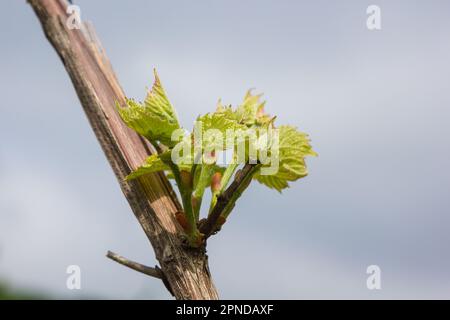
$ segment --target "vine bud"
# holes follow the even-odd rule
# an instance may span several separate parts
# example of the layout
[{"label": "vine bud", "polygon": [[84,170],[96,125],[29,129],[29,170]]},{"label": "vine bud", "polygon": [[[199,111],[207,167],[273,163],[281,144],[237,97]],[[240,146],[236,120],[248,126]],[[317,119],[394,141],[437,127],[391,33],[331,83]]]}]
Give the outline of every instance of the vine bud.
[{"label": "vine bud", "polygon": [[211,184],[211,191],[213,192],[217,192],[220,190],[221,184],[222,175],[220,172],[216,172],[212,177]]}]

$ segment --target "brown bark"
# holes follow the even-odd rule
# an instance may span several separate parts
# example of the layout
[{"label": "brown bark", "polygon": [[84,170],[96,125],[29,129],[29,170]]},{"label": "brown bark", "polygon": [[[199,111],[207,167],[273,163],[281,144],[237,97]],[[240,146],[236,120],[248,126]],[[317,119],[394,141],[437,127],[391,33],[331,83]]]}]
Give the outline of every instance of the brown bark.
[{"label": "brown bark", "polygon": [[134,132],[125,126],[119,117],[115,108],[115,101],[124,102],[124,94],[108,60],[90,25],[83,24],[81,29],[67,29],[66,24],[67,18],[66,9],[68,4],[66,0],[28,0],[40,21],[46,36],[60,57],[70,77],[87,117],[132,209],[153,247],[156,257],[160,264],[165,283],[171,290],[177,299],[217,299],[218,295],[212,281],[209,271],[207,257],[204,251],[189,249],[182,245],[180,238],[182,230],[176,221],[175,214],[181,207],[169,182],[163,174],[152,174],[133,182],[125,182],[124,177],[141,164],[148,155],[154,152],[153,148]]}]

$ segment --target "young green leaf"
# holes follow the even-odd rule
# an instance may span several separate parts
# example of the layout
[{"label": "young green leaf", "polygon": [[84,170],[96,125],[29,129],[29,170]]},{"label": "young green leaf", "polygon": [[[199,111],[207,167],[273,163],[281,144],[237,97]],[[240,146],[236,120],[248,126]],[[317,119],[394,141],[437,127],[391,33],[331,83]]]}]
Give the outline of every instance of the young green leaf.
[{"label": "young green leaf", "polygon": [[155,172],[169,170],[169,168],[161,159],[158,154],[155,154],[148,157],[143,165],[142,165],[126,177],[126,180],[132,180],[144,175]]},{"label": "young green leaf", "polygon": [[[289,187],[288,181],[295,181],[307,175],[308,174],[306,165],[304,159],[307,156],[317,156],[317,154],[313,151],[306,134],[298,131],[293,126],[282,126],[278,128],[279,142],[278,157],[273,161],[278,161],[279,165],[278,171],[274,174],[263,175],[260,171],[255,177],[256,180],[261,183],[280,192],[281,190]],[[264,168],[270,167],[271,163],[263,166],[260,170]]]},{"label": "young green leaf", "polygon": [[[227,130],[234,130],[245,129],[245,127],[240,124],[234,119],[232,117],[228,117],[225,113],[213,112],[215,113],[208,113],[202,116],[199,116],[196,121],[196,126],[199,126],[201,123],[201,132],[203,136],[204,140],[205,140],[204,134],[209,130],[213,129],[217,130],[225,137]],[[203,144],[207,144],[211,142],[206,138],[206,141],[203,141]]]},{"label": "young green leaf", "polygon": [[231,106],[224,106],[220,100],[217,104],[217,106],[215,114],[221,114],[227,119],[235,121],[240,124],[251,126],[255,124],[257,119],[258,110],[264,107],[264,102],[261,102],[260,99],[262,95],[253,95],[250,89],[245,95],[243,103],[234,110]]},{"label": "young green leaf", "polygon": [[243,102],[236,110],[237,117],[239,122],[250,126],[256,123],[258,109],[264,106],[264,102],[261,102],[260,99],[262,95],[253,95],[251,91],[252,90],[248,90],[244,98]]},{"label": "young green leaf", "polygon": [[166,119],[171,123],[173,123],[179,126],[178,124],[179,122],[175,110],[168,99],[164,89],[161,84],[159,77],[155,69],[154,72],[155,80],[151,90],[149,91],[145,100],[144,101],[144,106],[150,110],[154,114]]},{"label": "young green leaf", "polygon": [[124,122],[130,127],[153,143],[158,141],[171,148],[175,143],[171,140],[171,136],[174,130],[180,128],[179,122],[174,109],[170,103],[160,82],[158,75],[155,70],[155,81],[151,90],[148,94],[143,104],[137,102],[131,99],[126,99],[127,107],[124,108],[118,107],[119,113]]}]

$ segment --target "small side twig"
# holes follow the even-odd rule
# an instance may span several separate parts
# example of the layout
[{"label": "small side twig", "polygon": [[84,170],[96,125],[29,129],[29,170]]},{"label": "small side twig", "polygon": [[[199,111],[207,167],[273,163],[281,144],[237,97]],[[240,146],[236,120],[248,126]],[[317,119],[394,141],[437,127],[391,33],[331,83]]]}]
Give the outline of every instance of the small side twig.
[{"label": "small side twig", "polygon": [[154,267],[156,268],[146,266],[136,262],[130,260],[113,252],[109,251],[108,251],[106,256],[112,260],[118,263],[128,267],[134,270],[150,276],[162,280],[164,276],[160,268],[156,266]]},{"label": "small side twig", "polygon": [[112,260],[118,263],[128,267],[134,270],[150,276],[161,280],[165,286],[168,291],[169,291],[173,297],[174,293],[166,277],[160,268],[156,265],[154,268],[146,266],[128,259],[113,252],[108,251],[106,256]]}]

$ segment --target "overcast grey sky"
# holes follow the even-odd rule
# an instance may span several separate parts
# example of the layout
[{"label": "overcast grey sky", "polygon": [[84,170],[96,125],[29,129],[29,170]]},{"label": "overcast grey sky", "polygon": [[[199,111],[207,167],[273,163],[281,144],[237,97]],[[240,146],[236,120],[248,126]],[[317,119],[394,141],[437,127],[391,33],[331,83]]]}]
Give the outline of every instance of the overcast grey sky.
[{"label": "overcast grey sky", "polygon": [[[241,200],[221,233],[209,243],[211,271],[222,298],[450,298],[450,195],[450,144],[450,41],[450,3],[446,1],[255,1],[94,1],[80,0],[81,17],[93,22],[127,95],[141,100],[152,81],[152,67],[156,68],[184,126],[189,127],[198,114],[213,110],[219,96],[225,102],[235,104],[240,102],[246,90],[253,87],[265,94],[267,112],[278,115],[276,122],[292,124],[309,133],[319,157],[307,160],[310,175],[280,195],[255,183]],[[107,260],[104,256],[109,249],[149,265],[157,263],[145,236],[130,210],[88,124],[63,66],[44,36],[36,17],[25,1],[1,1],[0,6],[0,38],[2,45],[0,64],[1,120],[0,171],[0,277],[15,287],[37,288],[57,297],[169,298],[162,284]],[[82,271],[82,291],[74,292],[66,289],[66,266],[78,264]],[[382,291],[371,291],[366,288],[366,267],[373,263],[382,269]],[[366,27],[366,7],[375,3],[381,7],[382,31],[369,31]]]}]

